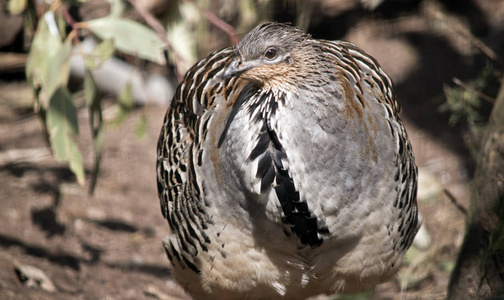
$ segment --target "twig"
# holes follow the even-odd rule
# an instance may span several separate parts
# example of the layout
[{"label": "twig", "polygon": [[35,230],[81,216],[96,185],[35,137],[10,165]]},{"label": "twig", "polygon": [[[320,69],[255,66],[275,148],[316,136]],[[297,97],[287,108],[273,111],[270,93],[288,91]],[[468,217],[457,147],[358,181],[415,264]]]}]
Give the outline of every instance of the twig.
[{"label": "twig", "polygon": [[182,56],[175,50],[168,39],[168,36],[166,31],[160,22],[143,6],[137,4],[135,0],[128,0],[129,2],[146,22],[158,35],[163,42],[166,49],[173,55],[174,59],[175,65],[177,72],[178,81],[180,82],[183,78],[184,73],[179,67],[184,60]]},{"label": "twig", "polygon": [[0,54],[0,74],[6,74],[23,70],[25,69],[27,58],[27,54],[12,53],[6,52],[4,52]]},{"label": "twig", "polygon": [[482,99],[488,102],[493,104],[495,101],[495,99],[476,90],[469,86],[468,85],[457,78],[453,78],[453,82],[462,88],[469,91],[470,92],[475,94]]},{"label": "twig", "polygon": [[230,40],[234,47],[238,42],[238,40],[235,29],[229,24],[210,11],[201,7],[197,3],[192,0],[182,0],[185,2],[190,3],[196,7],[199,11],[203,13],[203,14],[207,20],[218,28],[225,32],[228,36]]},{"label": "twig", "polygon": [[63,16],[64,17],[66,22],[75,30],[76,28],[76,23],[74,19],[72,18],[67,9],[64,5],[61,4],[59,7],[61,9]]},{"label": "twig", "polygon": [[[138,5],[135,0],[128,0],[129,2],[142,17],[151,28],[154,29],[165,45],[166,49],[173,55],[177,72],[177,75],[179,83],[183,79],[184,73],[179,67],[184,60],[182,55],[179,54],[172,46],[167,37],[168,36],[166,31],[159,21],[146,9],[142,5]],[[203,14],[208,21],[227,34],[232,44],[235,45],[239,42],[235,31],[233,27],[208,10],[204,9],[192,0],[184,0],[182,1],[190,3],[193,5]]]},{"label": "twig", "polygon": [[455,21],[454,18],[447,13],[441,8],[437,5],[436,5],[427,11],[428,16],[432,17],[436,20],[441,22],[445,26],[450,29],[455,33],[465,39],[472,45],[491,60],[502,67],[504,67],[504,62],[502,58],[498,55],[489,47],[481,40],[474,35],[467,27],[459,22]]},{"label": "twig", "polygon": [[445,188],[443,190],[444,193],[449,199],[460,212],[467,216],[467,209],[462,206],[457,200],[452,193]]},{"label": "twig", "polygon": [[76,22],[70,14],[66,6],[64,5],[59,1],[58,1],[53,4],[58,6],[55,6],[55,9],[58,8],[60,9],[65,20],[70,26],[73,30],[67,35],[66,39],[73,40],[74,44],[75,45],[80,43],[78,32],[78,31],[81,27],[80,28],[80,23]]},{"label": "twig", "polygon": [[50,149],[45,147],[40,148],[20,149],[14,149],[0,152],[0,168],[10,164],[19,163],[24,162],[35,163],[51,158],[52,154]]},{"label": "twig", "polygon": [[472,34],[467,28],[463,27],[459,24],[457,25],[459,26],[453,26],[453,30],[460,35],[466,38],[471,44],[477,48],[486,56],[493,61],[498,64],[502,67],[504,66],[504,62],[500,56],[498,55],[489,47],[481,40]]}]

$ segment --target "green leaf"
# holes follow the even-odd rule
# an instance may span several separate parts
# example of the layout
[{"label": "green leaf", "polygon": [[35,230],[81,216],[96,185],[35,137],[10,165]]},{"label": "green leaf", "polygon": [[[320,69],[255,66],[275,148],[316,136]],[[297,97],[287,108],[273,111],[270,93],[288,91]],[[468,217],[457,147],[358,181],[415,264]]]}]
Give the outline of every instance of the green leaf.
[{"label": "green leaf", "polygon": [[26,9],[27,5],[27,0],[10,0],[8,3],[8,10],[11,15],[18,15],[20,14]]},{"label": "green leaf", "polygon": [[89,107],[92,107],[98,94],[98,90],[93,76],[90,70],[86,68],[85,70],[84,81],[84,93],[86,105]]},{"label": "green leaf", "polygon": [[[168,56],[172,63],[176,65],[178,73],[182,75],[193,65],[198,61],[198,40],[201,38],[202,34],[208,31],[207,25],[200,22],[197,24],[192,24],[186,20],[191,20],[201,15],[199,10],[193,5],[185,1],[174,1],[172,8],[168,11],[168,15],[165,21],[167,32],[167,37],[171,45],[172,46],[168,49],[169,54]],[[250,1],[236,1],[241,4]],[[242,14],[241,17],[248,18]],[[250,18],[255,20],[255,17]]]},{"label": "green leaf", "polygon": [[49,65],[47,69],[47,76],[44,88],[46,89],[48,97],[52,96],[52,93],[60,86],[67,86],[70,72],[70,68],[69,61],[70,60],[72,47],[73,45],[71,40],[68,40],[58,48],[54,56],[49,57],[48,61]]},{"label": "green leaf", "polygon": [[117,0],[107,0],[107,1],[110,5],[110,12],[109,16],[115,17],[119,17],[122,15],[123,15],[127,8],[127,1]]},{"label": "green leaf", "polygon": [[86,68],[90,69],[94,69],[98,67],[112,56],[115,50],[114,45],[114,39],[106,39],[99,44],[92,52],[84,56],[85,64]]},{"label": "green leaf", "polygon": [[54,16],[53,12],[49,11],[40,19],[37,28],[27,60],[26,71],[26,76],[28,81],[34,90],[39,104],[42,109],[46,109],[49,105],[49,100],[56,87],[67,84],[69,69],[68,62],[70,57],[71,45],[71,41],[66,42],[63,47]]},{"label": "green leaf", "polygon": [[33,37],[35,33],[37,22],[38,24],[39,18],[37,13],[37,9],[35,7],[35,3],[31,1],[27,1],[27,6],[24,12],[23,13],[23,27],[25,36],[31,36]]},{"label": "green leaf", "polygon": [[94,34],[103,40],[113,38],[115,41],[115,48],[129,54],[161,64],[165,63],[163,52],[163,43],[154,31],[147,27],[137,22],[126,19],[114,17],[106,17],[92,20],[86,22],[86,28],[90,30]]},{"label": "green leaf", "polygon": [[41,86],[45,80],[47,73],[47,61],[50,56],[52,56],[56,49],[60,48],[61,42],[58,35],[51,34],[44,18],[40,18],[32,43],[27,60],[26,71],[27,79],[34,88]]},{"label": "green leaf", "polygon": [[80,185],[84,185],[85,183],[85,177],[84,172],[83,161],[82,156],[79,149],[77,145],[74,141],[73,139],[69,138],[68,141],[69,151],[70,149],[69,158],[69,167],[72,172],[76,175],[77,181]]},{"label": "green leaf", "polygon": [[[48,127],[50,130],[50,134],[53,134],[53,131],[68,133],[76,135],[79,131],[78,127],[77,110],[72,100],[71,94],[66,87],[60,86],[55,91],[50,100],[50,105],[48,111]],[[56,156],[63,160],[68,158],[65,156]],[[56,151],[59,153],[67,153],[67,151]]]},{"label": "green leaf", "polygon": [[49,107],[47,111],[47,125],[51,147],[55,157],[59,161],[68,161],[70,168],[75,175],[79,184],[84,184],[85,181],[82,156],[77,145],[73,139],[73,136],[78,134],[78,129],[77,110],[73,103],[71,95],[67,88],[60,86],[54,92],[49,102]]}]

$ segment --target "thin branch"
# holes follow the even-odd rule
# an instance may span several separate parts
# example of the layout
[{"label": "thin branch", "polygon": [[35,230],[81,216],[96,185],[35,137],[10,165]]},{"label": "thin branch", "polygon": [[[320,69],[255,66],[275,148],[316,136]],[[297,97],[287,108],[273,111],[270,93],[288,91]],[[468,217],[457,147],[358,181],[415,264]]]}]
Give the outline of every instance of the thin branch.
[{"label": "thin branch", "polygon": [[459,26],[453,26],[452,28],[455,32],[464,37],[474,46],[482,53],[486,56],[491,60],[498,64],[502,67],[504,66],[504,62],[500,56],[498,55],[480,39],[478,38],[474,35],[466,28],[461,26],[462,25],[456,24]]},{"label": "thin branch", "polygon": [[64,5],[60,5],[59,8],[60,8],[64,18],[65,18],[65,20],[75,31],[76,27],[76,23],[74,19],[71,16],[67,9]]},{"label": "thin branch", "polygon": [[179,83],[183,78],[183,71],[179,69],[179,65],[181,65],[181,62],[184,62],[183,56],[180,55],[173,47],[170,42],[166,31],[162,24],[143,6],[138,4],[135,0],[128,0],[129,2],[146,22],[158,35],[163,42],[166,49],[173,55]]},{"label": "thin branch", "polygon": [[238,40],[236,32],[234,28],[229,24],[210,11],[201,7],[197,3],[192,0],[182,0],[185,2],[190,3],[196,7],[205,17],[208,21],[218,28],[225,32],[228,36],[230,40],[234,47],[238,42]]},{"label": "thin branch", "polygon": [[480,92],[469,86],[468,85],[457,78],[453,78],[453,82],[462,88],[470,92],[475,94],[482,99],[488,102],[493,104],[496,101],[493,98]]},{"label": "thin branch", "polygon": [[475,47],[482,53],[491,60],[502,67],[504,67],[504,62],[502,58],[498,55],[480,39],[470,32],[466,25],[456,21],[457,20],[445,11],[437,4],[427,11],[428,16],[432,17],[461,37],[468,41],[471,45]]},{"label": "thin branch", "polygon": [[68,35],[66,39],[68,39],[73,40],[74,44],[79,44],[80,42],[79,38],[78,31],[80,28],[80,23],[76,22],[70,14],[66,6],[64,5],[60,2],[55,2],[55,4],[53,5],[59,4],[55,7],[59,8],[67,24],[71,26],[72,30]]},{"label": "thin branch", "polygon": [[449,199],[456,208],[465,215],[467,216],[467,209],[462,206],[457,200],[453,194],[445,188],[443,190],[444,193]]},{"label": "thin branch", "polygon": [[5,167],[6,165],[25,162],[26,163],[37,163],[49,159],[53,158],[50,148],[46,147],[39,147],[41,148],[17,149],[13,149],[5,151],[0,152],[0,167]]}]

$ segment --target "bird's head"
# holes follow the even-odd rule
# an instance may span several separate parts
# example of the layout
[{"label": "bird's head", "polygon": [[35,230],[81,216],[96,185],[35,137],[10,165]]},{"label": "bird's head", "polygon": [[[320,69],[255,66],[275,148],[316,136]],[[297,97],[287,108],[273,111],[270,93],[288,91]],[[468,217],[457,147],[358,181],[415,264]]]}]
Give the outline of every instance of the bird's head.
[{"label": "bird's head", "polygon": [[308,57],[312,47],[311,36],[305,33],[299,29],[285,24],[277,23],[266,23],[256,27],[241,40],[236,47],[235,52],[236,56],[224,71],[223,77],[226,78],[236,76],[249,80],[260,86],[273,86],[290,80],[296,73],[300,66]]}]

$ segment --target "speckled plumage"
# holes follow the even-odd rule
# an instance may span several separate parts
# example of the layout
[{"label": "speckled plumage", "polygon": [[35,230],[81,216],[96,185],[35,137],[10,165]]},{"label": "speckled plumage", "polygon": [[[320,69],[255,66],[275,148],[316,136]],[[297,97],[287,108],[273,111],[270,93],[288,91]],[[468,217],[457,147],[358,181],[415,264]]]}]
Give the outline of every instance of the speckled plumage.
[{"label": "speckled plumage", "polygon": [[418,229],[416,196],[417,170],[407,135],[398,115],[400,111],[390,80],[375,60],[354,45],[346,42],[317,40],[295,28],[284,24],[268,23],[256,27],[234,48],[227,48],[213,53],[192,67],[179,86],[165,118],[158,143],[157,174],[159,195],[163,215],[170,225],[171,234],[164,242],[166,252],[173,265],[173,276],[197,299],[303,299],[321,293],[348,292],[371,288],[395,274]]}]

